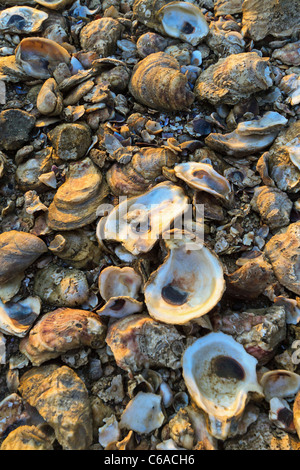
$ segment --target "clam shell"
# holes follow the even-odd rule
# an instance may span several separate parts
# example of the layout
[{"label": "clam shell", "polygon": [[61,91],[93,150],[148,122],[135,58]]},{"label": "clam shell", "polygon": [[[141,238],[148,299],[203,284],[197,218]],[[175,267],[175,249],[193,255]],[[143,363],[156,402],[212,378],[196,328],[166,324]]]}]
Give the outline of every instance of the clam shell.
[{"label": "clam shell", "polygon": [[151,54],[137,64],[134,69],[130,80],[129,89],[134,98],[141,103],[151,108],[166,111],[173,111],[186,109],[194,102],[194,95],[189,86],[187,77],[181,73],[179,64],[176,59],[170,55],[163,52]]}]

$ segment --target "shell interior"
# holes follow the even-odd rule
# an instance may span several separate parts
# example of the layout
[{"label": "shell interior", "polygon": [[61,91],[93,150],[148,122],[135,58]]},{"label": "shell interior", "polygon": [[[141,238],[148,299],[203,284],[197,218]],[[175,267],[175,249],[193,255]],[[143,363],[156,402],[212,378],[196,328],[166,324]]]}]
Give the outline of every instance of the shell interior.
[{"label": "shell interior", "polygon": [[0,31],[3,32],[28,33],[33,33],[39,31],[41,27],[43,22],[48,18],[48,14],[33,8],[24,6],[25,7],[14,7],[3,10],[0,15]]},{"label": "shell interior", "polygon": [[208,34],[209,28],[204,16],[196,5],[186,2],[171,2],[160,9],[157,16],[160,18],[161,24],[164,30],[167,35],[175,38],[179,38],[193,45],[197,45],[203,37],[204,37]]},{"label": "shell interior", "polygon": [[269,400],[275,397],[279,398],[290,397],[295,395],[299,391],[300,387],[300,377],[298,374],[285,370],[273,370],[275,371],[266,372],[263,376],[261,380],[261,384],[263,388],[266,399]]}]

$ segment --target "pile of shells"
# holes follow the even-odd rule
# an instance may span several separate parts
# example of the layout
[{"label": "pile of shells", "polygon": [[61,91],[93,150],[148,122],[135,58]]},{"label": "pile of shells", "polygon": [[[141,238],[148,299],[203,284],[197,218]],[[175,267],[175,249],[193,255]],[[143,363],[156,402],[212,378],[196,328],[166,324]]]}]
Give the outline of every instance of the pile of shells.
[{"label": "pile of shells", "polygon": [[300,450],[300,0],[4,0],[0,6],[0,450]]}]

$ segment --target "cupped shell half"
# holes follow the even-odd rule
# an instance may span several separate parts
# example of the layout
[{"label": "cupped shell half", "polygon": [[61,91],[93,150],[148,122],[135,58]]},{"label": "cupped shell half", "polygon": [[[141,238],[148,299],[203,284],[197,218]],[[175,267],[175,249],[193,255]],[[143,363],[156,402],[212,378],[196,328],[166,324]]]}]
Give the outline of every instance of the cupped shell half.
[{"label": "cupped shell half", "polygon": [[230,434],[231,422],[237,422],[242,415],[248,399],[248,391],[261,393],[261,388],[257,381],[256,368],[257,360],[246,352],[243,347],[230,336],[220,332],[209,334],[195,341],[185,352],[182,360],[184,380],[193,401],[208,414],[208,422],[210,433],[218,439],[225,440]]},{"label": "cupped shell half", "polygon": [[174,231],[175,237],[165,241],[170,251],[163,264],[151,276],[145,287],[145,300],[150,316],[159,321],[172,324],[184,324],[192,320],[197,319],[212,310],[221,298],[225,289],[225,284],[222,266],[217,256],[206,247],[198,243],[190,244],[181,233]]},{"label": "cupped shell half", "polygon": [[12,33],[23,34],[34,33],[39,32],[41,28],[44,21],[48,18],[48,14],[44,12],[30,7],[24,6],[16,7],[9,8],[2,11],[0,15],[0,33]]},{"label": "cupped shell half", "polygon": [[300,375],[293,372],[286,370],[275,370],[264,373],[260,381],[260,383],[263,388],[264,393],[266,400],[270,401],[273,398],[287,398],[292,397],[296,395],[300,389]]},{"label": "cupped shell half", "polygon": [[97,227],[97,237],[100,242],[103,240],[120,242],[127,250],[134,255],[138,255],[150,251],[163,231],[167,229],[176,217],[180,216],[188,208],[188,199],[181,188],[169,182],[157,184],[154,188],[142,195],[137,197],[126,199],[110,212],[104,224],[101,219]]},{"label": "cupped shell half", "polygon": [[60,10],[71,5],[76,1],[74,0],[35,0],[36,2],[37,3],[41,5],[50,9],[56,10]]}]

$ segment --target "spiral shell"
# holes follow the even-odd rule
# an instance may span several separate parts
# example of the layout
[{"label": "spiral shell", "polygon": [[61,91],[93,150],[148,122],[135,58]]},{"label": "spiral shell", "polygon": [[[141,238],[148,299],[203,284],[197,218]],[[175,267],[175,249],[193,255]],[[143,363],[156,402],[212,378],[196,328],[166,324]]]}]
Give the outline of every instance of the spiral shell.
[{"label": "spiral shell", "polygon": [[136,65],[133,72],[129,86],[129,90],[136,100],[148,107],[163,111],[170,111],[183,110],[191,106],[194,100],[194,95],[189,87],[187,77],[181,73],[179,63],[170,55],[163,52],[158,52],[148,56]]}]

